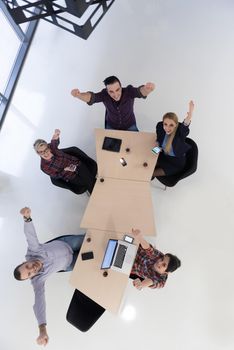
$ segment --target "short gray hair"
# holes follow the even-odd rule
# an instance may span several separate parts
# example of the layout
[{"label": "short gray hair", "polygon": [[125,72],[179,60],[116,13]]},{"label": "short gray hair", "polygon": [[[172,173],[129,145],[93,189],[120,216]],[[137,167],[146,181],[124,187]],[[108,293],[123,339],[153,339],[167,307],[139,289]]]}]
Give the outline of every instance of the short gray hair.
[{"label": "short gray hair", "polygon": [[47,145],[47,142],[45,140],[41,139],[37,139],[34,143],[33,146],[35,151],[38,153],[38,148],[42,145]]}]

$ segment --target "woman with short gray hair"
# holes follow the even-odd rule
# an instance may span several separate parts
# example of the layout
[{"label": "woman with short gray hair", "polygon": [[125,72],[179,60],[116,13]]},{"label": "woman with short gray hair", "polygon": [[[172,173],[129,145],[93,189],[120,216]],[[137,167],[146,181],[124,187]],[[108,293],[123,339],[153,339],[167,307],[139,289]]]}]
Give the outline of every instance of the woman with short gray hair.
[{"label": "woman with short gray hair", "polygon": [[41,147],[39,146],[46,145],[47,145],[47,142],[45,140],[41,139],[37,139],[34,143],[33,146],[35,151],[38,152],[38,149]]},{"label": "woman with short gray hair", "polygon": [[91,194],[96,181],[97,165],[95,161],[87,156],[84,152],[75,147],[71,148],[67,150],[76,150],[71,153],[58,149],[59,142],[60,130],[56,129],[49,145],[45,140],[41,139],[36,140],[33,146],[36,152],[41,158],[41,170],[51,177],[52,183],[60,187],[69,189],[77,194],[80,194],[87,191]]}]

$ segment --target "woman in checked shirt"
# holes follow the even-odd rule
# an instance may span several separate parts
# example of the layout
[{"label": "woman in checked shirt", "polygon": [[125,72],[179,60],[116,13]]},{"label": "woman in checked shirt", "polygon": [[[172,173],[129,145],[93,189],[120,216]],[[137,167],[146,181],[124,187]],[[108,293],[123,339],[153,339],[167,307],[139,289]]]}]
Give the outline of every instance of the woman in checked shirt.
[{"label": "woman in checked shirt", "polygon": [[132,233],[137,243],[139,243],[139,247],[137,253],[132,269],[130,277],[134,279],[133,284],[138,290],[140,290],[146,287],[155,288],[160,288],[164,287],[169,273],[174,271],[180,267],[181,263],[179,259],[174,255],[170,254],[171,253],[164,254],[151,246],[143,237],[139,229],[132,229]]}]

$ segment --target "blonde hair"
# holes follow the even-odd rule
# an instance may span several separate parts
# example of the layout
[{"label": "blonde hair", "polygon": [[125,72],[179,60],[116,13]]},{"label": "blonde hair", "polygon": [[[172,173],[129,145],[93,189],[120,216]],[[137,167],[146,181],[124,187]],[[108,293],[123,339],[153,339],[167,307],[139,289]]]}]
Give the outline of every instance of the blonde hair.
[{"label": "blonde hair", "polygon": [[168,112],[170,113],[166,113],[163,117],[163,123],[165,119],[169,119],[175,122],[176,126],[174,130],[168,137],[164,152],[168,155],[171,149],[173,140],[177,130],[178,126],[178,118],[176,114],[172,112]]},{"label": "blonde hair", "polygon": [[47,142],[45,140],[41,139],[37,139],[34,143],[33,145],[34,149],[36,152],[37,153],[38,153],[38,149],[43,145],[47,145]]}]

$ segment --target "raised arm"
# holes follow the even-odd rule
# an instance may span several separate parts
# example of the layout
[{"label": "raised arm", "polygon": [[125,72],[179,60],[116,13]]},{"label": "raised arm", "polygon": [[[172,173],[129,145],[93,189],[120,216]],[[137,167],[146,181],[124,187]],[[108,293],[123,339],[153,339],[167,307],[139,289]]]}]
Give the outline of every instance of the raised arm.
[{"label": "raised arm", "polygon": [[87,103],[90,102],[91,97],[91,93],[89,92],[80,92],[80,90],[76,88],[77,89],[73,89],[71,92],[71,95],[76,98],[80,99],[82,101]]},{"label": "raised arm", "polygon": [[[150,245],[143,237],[140,230],[138,229],[132,229],[132,234],[134,237],[136,242],[140,244],[143,249],[147,249],[150,248]],[[138,278],[133,281],[133,285],[136,289],[141,290],[152,285],[153,285],[153,281],[151,279],[147,278],[142,281]]]},{"label": "raised arm", "polygon": [[61,131],[59,129],[55,129],[54,133],[52,137],[50,145],[51,150],[55,155],[58,149],[58,147],[60,143],[60,137]]},{"label": "raised arm", "polygon": [[186,116],[184,120],[184,124],[187,125],[189,125],[191,122],[192,117],[194,109],[194,102],[191,100],[189,103],[189,109]]},{"label": "raised arm", "polygon": [[28,246],[29,249],[33,251],[37,250],[39,245],[39,243],[35,229],[31,217],[31,210],[29,207],[25,207],[20,210],[20,213],[23,217],[25,223],[24,224],[24,232],[27,240]]},{"label": "raised arm", "polygon": [[155,88],[155,84],[151,82],[146,83],[144,86],[143,85],[140,89],[141,94],[145,97],[149,95]]},{"label": "raised arm", "polygon": [[32,283],[34,290],[35,298],[35,302],[33,307],[36,318],[37,318],[39,330],[39,335],[36,341],[40,345],[47,345],[49,338],[47,333],[46,324],[46,308],[44,282],[37,279],[35,280],[32,279]]},{"label": "raised arm", "polygon": [[146,249],[150,248],[150,244],[144,239],[142,234],[140,230],[138,229],[132,229],[132,234],[134,237],[137,243],[138,243],[143,247],[141,248]]},{"label": "raised arm", "polygon": [[54,133],[52,137],[52,140],[58,140],[60,136],[61,132],[59,129],[55,129]]}]

